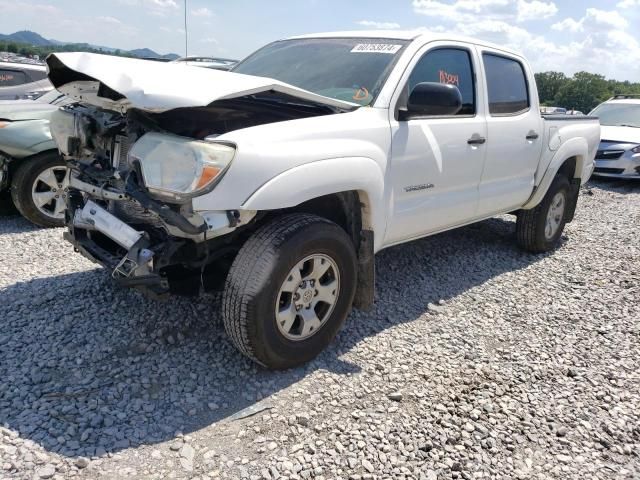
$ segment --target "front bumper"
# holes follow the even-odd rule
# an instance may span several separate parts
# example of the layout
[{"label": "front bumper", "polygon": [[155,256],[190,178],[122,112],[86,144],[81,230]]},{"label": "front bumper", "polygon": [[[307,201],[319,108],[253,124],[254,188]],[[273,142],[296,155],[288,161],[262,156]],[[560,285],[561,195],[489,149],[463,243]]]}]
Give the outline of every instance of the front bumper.
[{"label": "front bumper", "polygon": [[[632,179],[640,179],[640,153],[634,154],[628,150],[618,157],[610,159],[602,159],[596,158],[595,163],[594,175],[613,178]],[[599,156],[605,157],[608,150],[598,151]]]},{"label": "front bumper", "polygon": [[74,246],[75,250],[90,260],[101,265],[111,271],[112,278],[121,286],[138,289],[151,296],[158,297],[169,293],[170,289],[168,279],[160,273],[154,270],[155,265],[168,262],[163,257],[162,248],[154,249],[146,232],[138,232],[93,202],[89,200],[82,209],[71,210],[68,219],[69,231],[64,233],[64,238]]}]

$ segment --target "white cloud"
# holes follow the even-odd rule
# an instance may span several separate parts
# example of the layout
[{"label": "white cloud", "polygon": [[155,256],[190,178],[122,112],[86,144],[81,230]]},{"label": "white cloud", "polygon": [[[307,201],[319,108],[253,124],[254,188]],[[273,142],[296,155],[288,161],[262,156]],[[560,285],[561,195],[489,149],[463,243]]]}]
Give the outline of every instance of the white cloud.
[{"label": "white cloud", "polygon": [[385,30],[396,29],[400,28],[400,24],[393,22],[386,22],[366,20],[362,20],[357,22],[358,25],[371,28]]},{"label": "white cloud", "polygon": [[219,43],[219,42],[216,38],[212,37],[207,37],[199,40],[201,44],[202,43],[208,43],[218,45]]},{"label": "white cloud", "polygon": [[211,17],[213,16],[213,12],[209,9],[205,7],[195,9],[191,11],[192,15],[199,17]]},{"label": "white cloud", "polygon": [[177,9],[178,5],[175,0],[144,0],[144,3],[149,4],[149,5],[161,8],[166,8]]},{"label": "white cloud", "polygon": [[479,20],[489,19],[497,21],[514,21],[521,22],[551,18],[559,11],[556,4],[551,1],[531,0],[435,0],[413,0],[413,8],[416,13],[427,16],[449,21],[457,22],[472,23]]},{"label": "white cloud", "polygon": [[623,9],[636,7],[640,7],[640,0],[623,0],[617,4],[617,7]]},{"label": "white cloud", "polygon": [[[634,66],[640,64],[640,42],[631,22],[617,11],[586,8],[581,18],[566,18],[551,25],[551,30],[563,33],[549,36],[547,23],[539,22],[538,28],[529,28],[533,23],[556,15],[557,7],[551,1],[493,0],[482,0],[475,2],[464,0],[413,0],[414,11],[421,16],[431,17],[440,21],[427,29],[432,32],[445,31],[449,33],[471,36],[492,42],[525,53],[536,71],[555,70],[571,74],[583,70],[600,73],[610,78],[640,81],[640,70]],[[624,0],[620,2],[630,6],[631,2],[640,4],[640,0]],[[524,21],[529,22],[523,29]]]},{"label": "white cloud", "polygon": [[518,0],[517,7],[517,21],[522,22],[534,20],[546,19],[557,15],[558,9],[554,2],[547,2],[535,0],[532,1]]},{"label": "white cloud", "polygon": [[582,32],[584,29],[582,21],[577,21],[572,18],[567,18],[550,26],[554,30],[558,31],[573,32],[571,33]]},{"label": "white cloud", "polygon": [[49,15],[62,13],[60,9],[52,5],[19,1],[8,1],[0,0],[0,11],[4,14],[19,12],[29,12],[34,15],[39,14]]},{"label": "white cloud", "polygon": [[146,9],[151,15],[164,17],[178,9],[179,6],[176,0],[118,0],[118,2],[124,5],[132,7],[140,7]]},{"label": "white cloud", "polygon": [[122,23],[121,21],[116,18],[109,16],[99,16],[95,18],[100,22],[115,25],[121,25]]},{"label": "white cloud", "polygon": [[512,0],[457,0],[452,3],[446,1],[434,0],[413,0],[413,7],[415,12],[422,15],[438,18],[442,20],[471,23],[478,15],[487,16],[502,17],[510,12],[513,2]]}]

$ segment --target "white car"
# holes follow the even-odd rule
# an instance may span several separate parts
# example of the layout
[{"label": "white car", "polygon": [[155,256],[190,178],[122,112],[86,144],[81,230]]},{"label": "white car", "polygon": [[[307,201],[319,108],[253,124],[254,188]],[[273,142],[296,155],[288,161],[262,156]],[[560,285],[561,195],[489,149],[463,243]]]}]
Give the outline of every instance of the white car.
[{"label": "white car", "polygon": [[46,69],[44,65],[8,62],[0,62],[0,100],[34,99],[47,92],[52,90],[52,86],[46,77]]},{"label": "white car", "polygon": [[640,95],[617,95],[597,107],[590,114],[599,117],[602,126],[601,141],[596,157],[594,174],[599,176],[626,179],[640,179]]},{"label": "white car", "polygon": [[48,57],[49,78],[60,91],[77,98],[82,103],[59,111],[52,120],[52,133],[71,170],[66,237],[82,254],[108,268],[118,283],[158,294],[175,292],[196,294],[216,283],[224,284],[222,312],[226,330],[239,351],[269,368],[286,368],[308,361],[328,345],[353,307],[368,308],[374,300],[374,254],[385,248],[505,213],[517,213],[517,243],[530,252],[546,252],[556,247],[566,223],[573,219],[580,186],[590,178],[599,140],[598,119],[566,116],[541,117],[533,74],[525,58],[514,52],[478,41],[410,32],[343,32],[299,37],[275,42],[254,53],[228,73],[86,54],[58,54]]}]

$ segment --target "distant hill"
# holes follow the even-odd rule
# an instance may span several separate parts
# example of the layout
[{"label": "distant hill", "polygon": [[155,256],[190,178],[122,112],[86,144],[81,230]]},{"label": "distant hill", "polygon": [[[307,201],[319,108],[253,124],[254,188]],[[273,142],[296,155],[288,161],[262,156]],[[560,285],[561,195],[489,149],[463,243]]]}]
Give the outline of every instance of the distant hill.
[{"label": "distant hill", "polygon": [[82,49],[101,50],[105,52],[112,53],[120,52],[132,56],[142,58],[165,58],[173,60],[179,58],[179,55],[173,53],[162,55],[150,49],[146,48],[135,49],[130,51],[122,50],[110,47],[100,46],[85,43],[67,42],[51,39],[46,39],[36,32],[28,31],[20,31],[8,35],[4,34],[0,34],[0,41],[20,43],[38,47],[52,47],[73,46],[80,50]]},{"label": "distant hill", "polygon": [[21,31],[8,35],[0,34],[0,40],[11,41],[21,43],[26,43],[31,45],[40,46],[47,46],[56,44],[51,41],[46,39],[37,33],[30,31]]},{"label": "distant hill", "polygon": [[134,56],[142,58],[150,58],[148,57],[157,58],[164,58],[168,59],[173,60],[180,58],[178,54],[170,54],[162,55],[148,48],[137,49],[131,50],[127,52]]}]

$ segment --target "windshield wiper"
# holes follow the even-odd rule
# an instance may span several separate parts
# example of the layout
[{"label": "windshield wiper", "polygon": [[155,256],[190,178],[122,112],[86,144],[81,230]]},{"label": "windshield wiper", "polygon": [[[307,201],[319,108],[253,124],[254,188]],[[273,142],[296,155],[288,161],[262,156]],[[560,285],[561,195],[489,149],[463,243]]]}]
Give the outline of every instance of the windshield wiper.
[{"label": "windshield wiper", "polygon": [[624,124],[617,124],[614,126],[627,127],[636,128],[640,128],[640,125]]}]

